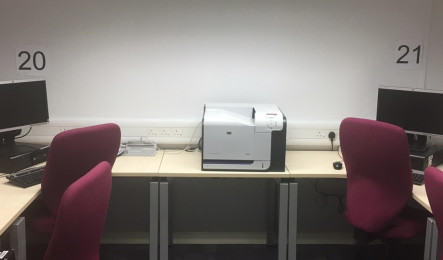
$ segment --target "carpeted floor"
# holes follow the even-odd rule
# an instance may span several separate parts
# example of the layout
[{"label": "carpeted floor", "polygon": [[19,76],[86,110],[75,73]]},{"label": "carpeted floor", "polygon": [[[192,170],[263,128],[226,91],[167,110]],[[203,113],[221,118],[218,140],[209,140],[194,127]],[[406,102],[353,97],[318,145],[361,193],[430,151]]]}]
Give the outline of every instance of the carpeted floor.
[{"label": "carpeted floor", "polygon": [[[175,245],[170,247],[169,256],[169,260],[278,260],[276,246],[254,245]],[[385,256],[385,247],[382,245],[371,245],[362,250],[360,255],[356,255],[356,248],[351,245],[297,245],[297,260],[352,260],[356,259],[361,260],[367,259],[374,260],[380,260],[387,259]],[[102,245],[101,250],[101,260],[145,260],[149,258],[149,245]],[[419,260],[423,259],[423,247],[420,245],[400,245],[395,251],[393,260]]]}]

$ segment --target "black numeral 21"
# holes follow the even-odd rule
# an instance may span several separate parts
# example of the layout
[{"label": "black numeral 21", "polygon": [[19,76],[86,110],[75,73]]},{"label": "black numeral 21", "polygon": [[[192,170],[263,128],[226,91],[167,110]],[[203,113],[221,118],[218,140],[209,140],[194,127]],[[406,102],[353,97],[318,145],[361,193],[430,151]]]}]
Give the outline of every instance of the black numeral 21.
[{"label": "black numeral 21", "polygon": [[[20,57],[25,56],[25,60],[21,64],[19,67],[19,70],[32,70],[32,68],[33,68],[40,71],[44,69],[46,66],[46,58],[43,52],[39,51],[36,51],[32,56],[30,52],[26,51],[22,51],[17,55]],[[41,60],[41,65],[37,64],[37,59],[40,58]],[[32,59],[32,65],[31,62],[31,57]]]},{"label": "black numeral 21", "polygon": [[[407,45],[401,45],[398,47],[398,51],[403,51],[404,53],[397,59],[396,63],[399,64],[409,64],[409,60],[405,60],[406,56],[410,53],[410,47]],[[416,53],[415,65],[416,64],[420,64],[421,52],[421,45],[419,45],[411,51],[414,53]]]}]

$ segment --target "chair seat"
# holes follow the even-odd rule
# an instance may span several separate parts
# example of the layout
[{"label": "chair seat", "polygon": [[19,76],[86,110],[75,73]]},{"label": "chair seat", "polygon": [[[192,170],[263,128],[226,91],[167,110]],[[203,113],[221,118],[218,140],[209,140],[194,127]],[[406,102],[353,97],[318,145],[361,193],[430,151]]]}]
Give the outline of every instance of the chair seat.
[{"label": "chair seat", "polygon": [[54,215],[50,212],[42,198],[39,198],[32,203],[28,208],[25,213],[27,230],[34,233],[40,237],[50,237],[53,231],[55,224],[56,220]]},{"label": "chair seat", "polygon": [[377,234],[380,237],[389,238],[404,239],[411,238],[424,233],[426,229],[426,220],[427,216],[423,211],[410,207],[406,207],[402,212],[402,213],[395,218],[389,228]]},{"label": "chair seat", "polygon": [[34,211],[32,216],[27,218],[27,221],[34,231],[38,233],[38,234],[50,236],[53,232],[56,220],[54,216],[46,209],[44,207],[40,207],[38,210]]}]

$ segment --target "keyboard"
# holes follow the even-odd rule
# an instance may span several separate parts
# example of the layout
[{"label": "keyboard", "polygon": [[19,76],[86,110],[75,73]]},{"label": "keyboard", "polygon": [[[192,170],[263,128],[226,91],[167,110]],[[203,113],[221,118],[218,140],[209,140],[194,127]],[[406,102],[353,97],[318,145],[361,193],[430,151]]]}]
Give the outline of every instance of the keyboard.
[{"label": "keyboard", "polygon": [[415,170],[413,168],[412,173],[413,179],[413,183],[416,185],[422,185],[424,182],[424,173],[423,171]]},{"label": "keyboard", "polygon": [[39,184],[41,182],[44,171],[45,166],[41,166],[37,167],[29,168],[12,173],[6,176],[10,183],[17,186],[24,188]]}]

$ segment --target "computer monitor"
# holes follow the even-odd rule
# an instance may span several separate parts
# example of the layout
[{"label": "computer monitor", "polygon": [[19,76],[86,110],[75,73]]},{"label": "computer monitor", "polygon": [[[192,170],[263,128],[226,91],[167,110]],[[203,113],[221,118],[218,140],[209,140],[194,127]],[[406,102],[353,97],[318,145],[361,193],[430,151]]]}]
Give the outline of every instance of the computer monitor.
[{"label": "computer monitor", "polygon": [[15,137],[21,133],[21,129],[16,128],[36,124],[45,123],[49,121],[48,103],[47,99],[46,84],[45,80],[37,80],[39,81],[1,82],[0,85],[0,147],[3,146],[13,145]]},{"label": "computer monitor", "polygon": [[427,137],[434,135],[443,135],[443,93],[422,91],[423,90],[404,90],[384,88],[379,88],[378,92],[377,115],[377,120],[393,124],[401,127],[407,132],[411,151],[422,151],[426,150]]}]

